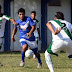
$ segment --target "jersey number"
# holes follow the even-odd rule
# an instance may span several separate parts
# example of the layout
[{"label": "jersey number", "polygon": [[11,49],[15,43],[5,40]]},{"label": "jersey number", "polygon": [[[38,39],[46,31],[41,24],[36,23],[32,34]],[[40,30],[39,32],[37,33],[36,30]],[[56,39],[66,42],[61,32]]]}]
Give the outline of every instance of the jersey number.
[{"label": "jersey number", "polygon": [[61,29],[62,29],[66,30],[67,28],[65,23],[61,23]]}]

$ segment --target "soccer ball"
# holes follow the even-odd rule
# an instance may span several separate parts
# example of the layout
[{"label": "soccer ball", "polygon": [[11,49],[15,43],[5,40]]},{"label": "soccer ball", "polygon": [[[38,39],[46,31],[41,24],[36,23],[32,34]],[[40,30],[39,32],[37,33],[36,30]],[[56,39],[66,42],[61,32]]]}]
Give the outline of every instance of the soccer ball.
[{"label": "soccer ball", "polygon": [[32,58],[34,53],[33,52],[31,49],[27,49],[29,50],[26,50],[25,55],[25,57],[30,58],[28,59]]}]

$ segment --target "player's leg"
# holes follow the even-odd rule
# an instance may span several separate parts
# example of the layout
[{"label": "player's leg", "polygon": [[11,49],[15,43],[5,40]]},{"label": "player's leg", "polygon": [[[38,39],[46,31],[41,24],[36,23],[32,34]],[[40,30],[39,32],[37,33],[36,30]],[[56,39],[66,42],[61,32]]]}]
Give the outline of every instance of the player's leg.
[{"label": "player's leg", "polygon": [[[35,37],[35,40],[38,46],[38,37]],[[36,57],[34,53],[33,58],[33,60],[36,60]]]},{"label": "player's leg", "polygon": [[39,52],[38,53],[38,48],[36,42],[37,41],[27,41],[26,39],[26,42],[31,48],[36,56],[38,61],[38,65],[40,65],[41,67],[42,64]]},{"label": "player's leg", "polygon": [[68,57],[71,58],[72,58],[72,41],[71,40],[67,40],[63,42],[66,44],[65,51],[66,52]]},{"label": "player's leg", "polygon": [[41,68],[42,64],[40,55],[38,51],[38,48],[35,48],[31,50],[34,52],[34,53],[38,61],[38,65],[37,68]]},{"label": "player's leg", "polygon": [[56,42],[52,42],[45,52],[45,59],[48,67],[50,71],[50,72],[54,72],[53,64],[51,56],[51,54],[57,55],[62,49],[63,43],[63,41],[54,41]]},{"label": "player's leg", "polygon": [[54,72],[53,64],[51,56],[51,54],[46,51],[45,52],[45,57],[46,63],[50,71],[50,72]]},{"label": "player's leg", "polygon": [[25,54],[25,50],[27,49],[27,45],[26,42],[21,42],[22,46],[21,57],[21,61],[20,66],[24,66],[24,62]]},{"label": "player's leg", "polygon": [[50,71],[50,72],[54,72],[53,64],[51,56],[52,53],[53,55],[52,49],[51,51],[52,45],[54,43],[51,43],[47,50],[45,52],[45,57],[46,63]]}]

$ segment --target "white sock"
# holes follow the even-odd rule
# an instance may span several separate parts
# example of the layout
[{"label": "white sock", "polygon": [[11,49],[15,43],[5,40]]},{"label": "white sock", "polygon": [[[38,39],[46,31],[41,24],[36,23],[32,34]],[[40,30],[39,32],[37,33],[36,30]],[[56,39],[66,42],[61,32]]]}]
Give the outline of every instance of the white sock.
[{"label": "white sock", "polygon": [[45,58],[47,65],[49,68],[50,72],[54,72],[53,63],[52,64],[51,54],[49,54],[46,50],[45,54]]},{"label": "white sock", "polygon": [[48,65],[50,72],[54,72],[53,64],[50,64]]}]

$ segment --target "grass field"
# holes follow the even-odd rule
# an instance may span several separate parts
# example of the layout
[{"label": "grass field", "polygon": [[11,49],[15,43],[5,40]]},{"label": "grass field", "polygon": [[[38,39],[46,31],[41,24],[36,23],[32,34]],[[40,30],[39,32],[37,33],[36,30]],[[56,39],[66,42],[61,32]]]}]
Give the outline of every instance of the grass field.
[{"label": "grass field", "polygon": [[[21,58],[21,54],[19,53],[14,53],[16,52],[12,53],[0,53],[0,61],[2,62],[4,66],[0,67],[0,72],[49,72],[49,70],[46,64],[44,57],[44,53],[40,53],[41,55],[41,57],[43,65],[41,69],[37,69],[37,61],[32,61],[34,60],[25,58],[25,66],[24,67],[20,67],[19,65]],[[69,59],[66,55],[65,53],[61,53],[60,52],[59,57],[57,57],[53,55],[52,56],[54,67],[55,72],[72,72],[72,59]]]}]

